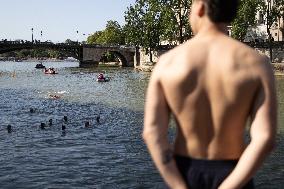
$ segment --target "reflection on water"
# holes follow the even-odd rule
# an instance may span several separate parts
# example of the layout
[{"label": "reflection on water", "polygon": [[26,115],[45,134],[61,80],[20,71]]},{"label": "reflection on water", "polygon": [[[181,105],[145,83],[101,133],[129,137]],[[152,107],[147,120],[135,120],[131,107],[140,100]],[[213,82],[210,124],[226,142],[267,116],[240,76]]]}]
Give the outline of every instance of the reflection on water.
[{"label": "reflection on water", "polygon": [[[59,75],[44,75],[41,70],[34,69],[35,63],[24,63],[0,62],[0,104],[1,110],[0,115],[0,164],[0,178],[1,188],[13,188],[21,186],[21,188],[162,188],[162,180],[153,165],[144,144],[141,139],[141,132],[143,124],[143,117],[144,95],[149,77],[148,73],[136,72],[132,69],[110,68],[103,68],[85,69],[77,68],[78,63],[46,63],[46,67],[55,67]],[[283,185],[283,152],[284,148],[283,103],[284,97],[283,78],[278,78],[279,114],[281,115],[279,119],[280,127],[278,134],[278,148],[267,161],[264,167],[257,175],[256,182],[258,188],[278,188]],[[94,80],[99,72],[103,72],[112,79],[110,83],[98,83]],[[41,122],[48,124],[48,119],[53,119],[54,124],[43,131],[40,127]],[[6,128],[9,123],[14,131],[8,135]],[[90,121],[91,127],[85,128],[85,121]],[[66,132],[62,133],[62,124],[66,125]],[[68,116],[68,121],[64,123],[63,116]],[[98,114],[100,118],[100,123],[96,122]],[[34,108],[35,112],[30,113],[30,108]],[[60,98],[53,98],[54,94]]]}]

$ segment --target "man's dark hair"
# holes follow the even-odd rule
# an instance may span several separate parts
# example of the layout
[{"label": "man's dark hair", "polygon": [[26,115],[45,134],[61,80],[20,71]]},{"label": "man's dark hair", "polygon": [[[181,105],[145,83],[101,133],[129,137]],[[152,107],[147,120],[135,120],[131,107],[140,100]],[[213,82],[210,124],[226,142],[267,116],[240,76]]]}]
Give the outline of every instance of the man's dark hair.
[{"label": "man's dark hair", "polygon": [[212,22],[217,23],[231,23],[234,19],[236,17],[239,3],[239,0],[202,0],[206,3],[207,7],[207,14]]}]

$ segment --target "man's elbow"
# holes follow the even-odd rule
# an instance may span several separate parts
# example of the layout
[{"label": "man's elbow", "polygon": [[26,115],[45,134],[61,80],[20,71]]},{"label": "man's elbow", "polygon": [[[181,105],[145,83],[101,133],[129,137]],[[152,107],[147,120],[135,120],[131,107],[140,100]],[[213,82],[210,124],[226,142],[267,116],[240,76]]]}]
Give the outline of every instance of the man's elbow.
[{"label": "man's elbow", "polygon": [[151,140],[153,133],[154,132],[147,129],[144,129],[142,133],[142,137],[145,143],[148,143],[149,140]]},{"label": "man's elbow", "polygon": [[161,133],[162,133],[158,128],[157,130],[156,126],[154,127],[144,127],[144,129],[142,133],[142,137],[144,141],[146,144],[156,142],[161,140]]},{"label": "man's elbow", "polygon": [[264,137],[259,137],[257,141],[256,139],[256,142],[262,144],[264,149],[266,153],[271,153],[276,147],[276,137],[274,136],[262,136]]}]

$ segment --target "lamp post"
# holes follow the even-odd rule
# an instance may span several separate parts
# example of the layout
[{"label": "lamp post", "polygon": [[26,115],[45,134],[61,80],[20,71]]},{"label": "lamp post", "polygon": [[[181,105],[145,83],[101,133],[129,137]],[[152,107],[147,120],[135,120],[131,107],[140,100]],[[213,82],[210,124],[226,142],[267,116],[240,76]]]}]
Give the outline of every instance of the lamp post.
[{"label": "lamp post", "polygon": [[77,42],[78,44],[78,39],[79,31],[78,30],[76,31],[77,35]]},{"label": "lamp post", "polygon": [[34,43],[33,30],[35,29],[31,28],[32,34],[32,43]]}]

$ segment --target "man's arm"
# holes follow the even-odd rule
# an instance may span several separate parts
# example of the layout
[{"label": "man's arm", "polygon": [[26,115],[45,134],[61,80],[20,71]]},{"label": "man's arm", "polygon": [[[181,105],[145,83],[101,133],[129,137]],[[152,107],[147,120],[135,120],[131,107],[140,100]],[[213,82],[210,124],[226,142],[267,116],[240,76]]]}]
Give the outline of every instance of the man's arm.
[{"label": "man's arm", "polygon": [[277,125],[277,100],[275,86],[274,75],[269,63],[263,63],[260,69],[261,78],[260,85],[255,98],[253,107],[251,115],[252,117],[252,123],[250,131],[251,137],[251,141],[242,155],[236,167],[230,175],[223,182],[220,187],[222,189],[234,189],[243,187],[253,176],[260,167],[265,159],[272,150],[274,148],[276,135]]},{"label": "man's arm", "polygon": [[159,66],[157,65],[153,73],[149,84],[147,93],[145,111],[144,126],[143,137],[151,155],[153,160],[161,175],[166,182],[170,188],[177,189],[186,189],[186,185],[182,177],[177,168],[175,160],[173,158],[173,153],[167,135],[168,131],[169,117],[170,112],[161,84],[159,80],[159,71],[157,70]]}]

